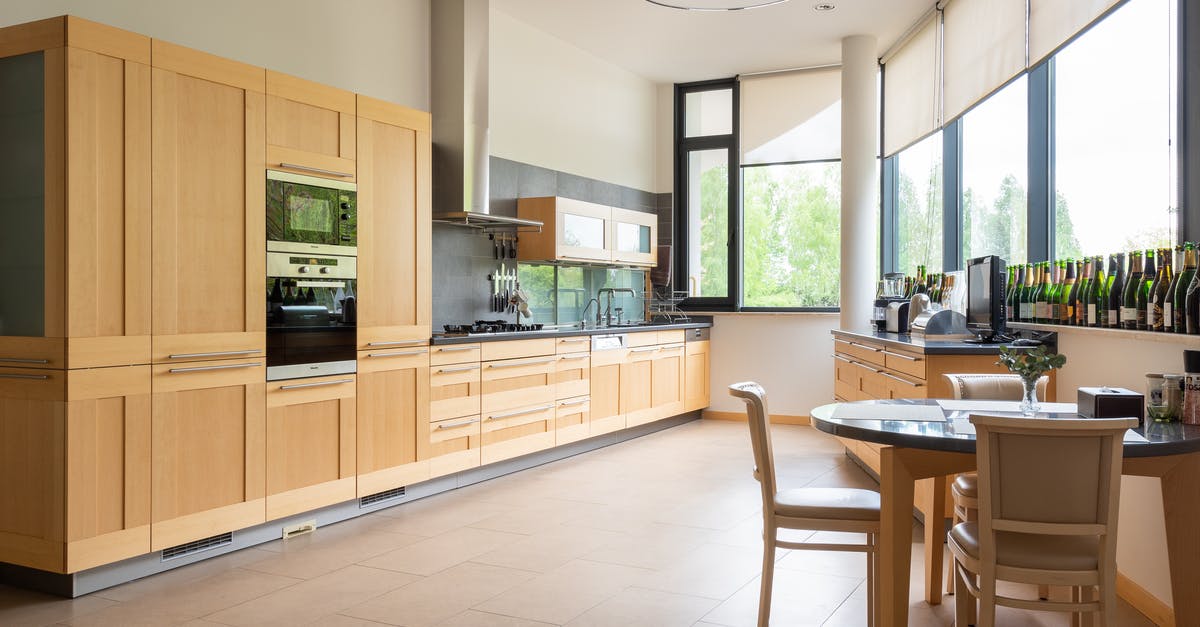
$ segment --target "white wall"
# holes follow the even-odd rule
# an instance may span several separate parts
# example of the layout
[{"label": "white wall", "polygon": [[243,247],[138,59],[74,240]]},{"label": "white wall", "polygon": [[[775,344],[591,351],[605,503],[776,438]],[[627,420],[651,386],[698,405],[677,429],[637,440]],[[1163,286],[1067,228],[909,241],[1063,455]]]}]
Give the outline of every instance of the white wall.
[{"label": "white wall", "polygon": [[429,0],[355,0],[351,2],[331,0],[3,0],[0,12],[0,27],[66,14],[96,21],[222,56],[426,111],[430,109],[429,82]]},{"label": "white wall", "polygon": [[760,383],[768,394],[768,411],[774,415],[807,416],[814,407],[832,402],[833,393],[832,338],[830,331],[838,327],[838,313],[775,314],[716,314],[710,340],[711,358],[711,411],[745,412],[744,402],[729,396],[727,389],[730,384],[750,380]]},{"label": "white wall", "polygon": [[655,190],[655,139],[656,89],[655,84],[494,9],[491,28],[490,125],[490,151],[492,155],[647,191]]},{"label": "white wall", "polygon": [[652,191],[659,193],[670,193],[674,191],[674,85],[669,83],[661,83],[656,86],[656,116],[655,159],[656,169],[655,178],[656,186]]}]

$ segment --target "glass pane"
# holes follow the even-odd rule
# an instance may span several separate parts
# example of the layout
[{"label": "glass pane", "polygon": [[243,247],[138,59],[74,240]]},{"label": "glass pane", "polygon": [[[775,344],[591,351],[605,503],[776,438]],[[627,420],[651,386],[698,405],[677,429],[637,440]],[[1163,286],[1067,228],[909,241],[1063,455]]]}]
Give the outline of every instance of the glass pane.
[{"label": "glass pane", "polygon": [[1027,124],[1028,110],[1027,79],[1023,76],[967,113],[962,120],[963,150],[962,160],[963,254],[965,259],[995,254],[1012,263],[1024,263],[1027,258]]},{"label": "glass pane", "polygon": [[688,248],[688,288],[692,297],[728,297],[729,217],[729,152],[725,149],[692,151],[688,155],[687,190]]},{"label": "glass pane", "polygon": [[637,252],[649,254],[651,251],[651,241],[650,243],[651,229],[649,226],[639,225],[637,240],[638,238],[637,248]]},{"label": "glass pane", "polygon": [[45,269],[44,178],[44,57],[41,52],[0,59],[0,151],[0,282],[4,287],[0,295],[0,336],[44,336]]},{"label": "glass pane", "polygon": [[532,318],[521,318],[521,323],[533,323],[554,324],[555,314],[555,267],[550,265],[530,264],[518,264],[518,278],[522,290],[526,293]]},{"label": "glass pane", "polygon": [[[577,267],[558,267],[558,284],[556,289],[557,305],[557,324],[570,324],[580,321],[591,296],[586,290],[584,284],[584,268]],[[587,314],[593,321],[596,312],[594,304]]]},{"label": "glass pane", "polygon": [[650,253],[650,227],[644,225],[622,222],[616,222],[615,247],[618,252]]},{"label": "glass pane", "polygon": [[840,232],[840,162],[749,167],[743,169],[744,251],[743,255],[744,305],[748,307],[833,307],[839,305]]},{"label": "glass pane", "polygon": [[685,137],[691,137],[717,135],[726,135],[732,133],[733,118],[732,107],[732,89],[720,89],[710,91],[692,92],[685,94]]},{"label": "glass pane", "polygon": [[604,235],[605,223],[602,218],[583,216],[564,212],[562,216],[563,222],[563,243],[570,246],[597,249],[604,249]]},{"label": "glass pane", "polygon": [[1159,0],[1131,0],[1077,39],[1055,56],[1056,130],[1056,257],[1077,257],[1172,245],[1176,238],[1176,223],[1172,208],[1172,95],[1174,47],[1171,42],[1171,9],[1176,3]]},{"label": "glass pane", "polygon": [[897,241],[899,257],[899,271],[915,276],[918,265],[924,265],[928,274],[942,271],[943,225],[943,196],[942,136],[940,131],[898,153],[899,194],[896,207],[898,223]]}]

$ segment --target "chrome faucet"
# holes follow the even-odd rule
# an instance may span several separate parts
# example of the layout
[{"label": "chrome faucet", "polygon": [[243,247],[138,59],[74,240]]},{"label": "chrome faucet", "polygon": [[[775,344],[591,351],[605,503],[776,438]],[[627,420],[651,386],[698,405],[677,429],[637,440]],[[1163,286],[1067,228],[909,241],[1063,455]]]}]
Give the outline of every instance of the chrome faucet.
[{"label": "chrome faucet", "polygon": [[587,313],[593,303],[596,305],[595,322],[596,327],[600,325],[601,318],[600,305],[597,298],[590,298],[581,314],[581,318],[580,323],[581,327],[586,327]]},{"label": "chrome faucet", "polygon": [[[603,288],[599,289],[596,297],[597,307],[599,307],[599,299],[602,295],[607,293],[607,305],[604,314],[604,325],[609,327],[612,323],[612,301],[614,293],[626,293],[636,298],[636,292],[631,288],[623,287],[621,288]],[[597,323],[599,326],[600,322],[599,311],[598,309]]]}]

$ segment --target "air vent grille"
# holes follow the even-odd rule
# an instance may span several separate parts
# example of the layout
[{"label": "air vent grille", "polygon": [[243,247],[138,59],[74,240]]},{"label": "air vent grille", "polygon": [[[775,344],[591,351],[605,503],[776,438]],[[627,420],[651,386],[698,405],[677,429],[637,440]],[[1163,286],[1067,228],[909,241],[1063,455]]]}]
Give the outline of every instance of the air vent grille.
[{"label": "air vent grille", "polygon": [[386,501],[397,499],[405,495],[405,486],[373,494],[360,498],[360,508],[366,507]]},{"label": "air vent grille", "polygon": [[218,535],[167,548],[162,551],[162,556],[161,561],[165,562],[220,547],[232,544],[233,536],[231,532],[228,532]]}]

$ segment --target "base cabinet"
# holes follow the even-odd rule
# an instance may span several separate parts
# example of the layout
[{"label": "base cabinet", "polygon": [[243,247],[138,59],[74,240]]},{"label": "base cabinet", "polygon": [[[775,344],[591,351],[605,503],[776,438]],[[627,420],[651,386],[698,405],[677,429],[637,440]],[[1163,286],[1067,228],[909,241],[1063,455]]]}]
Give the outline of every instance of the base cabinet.
[{"label": "base cabinet", "polygon": [[480,407],[481,389],[479,352],[479,344],[470,345],[433,347],[430,381],[430,417],[421,425],[418,440],[418,459],[429,461],[431,476],[440,476],[480,466]]},{"label": "base cabinet", "polygon": [[266,480],[266,518],[271,520],[353,499],[356,495],[356,381],[353,375],[316,378],[290,382],[272,382],[267,385]]},{"label": "base cabinet", "polygon": [[685,346],[685,358],[684,371],[685,375],[684,394],[684,411],[695,411],[708,407],[710,403],[710,359],[709,340],[688,342]]},{"label": "base cabinet", "polygon": [[417,459],[418,426],[429,423],[429,347],[364,351],[359,353],[357,381],[357,496],[363,497],[428,479],[430,475],[429,464]]},{"label": "base cabinet", "polygon": [[486,464],[550,448],[555,445],[556,384],[558,360],[555,355],[482,362],[481,376],[482,391],[481,404],[481,463]]},{"label": "base cabinet", "polygon": [[626,418],[622,408],[623,385],[622,366],[629,353],[627,348],[593,352],[591,357],[590,382],[590,420],[589,435],[595,436],[620,430],[626,428]]}]

